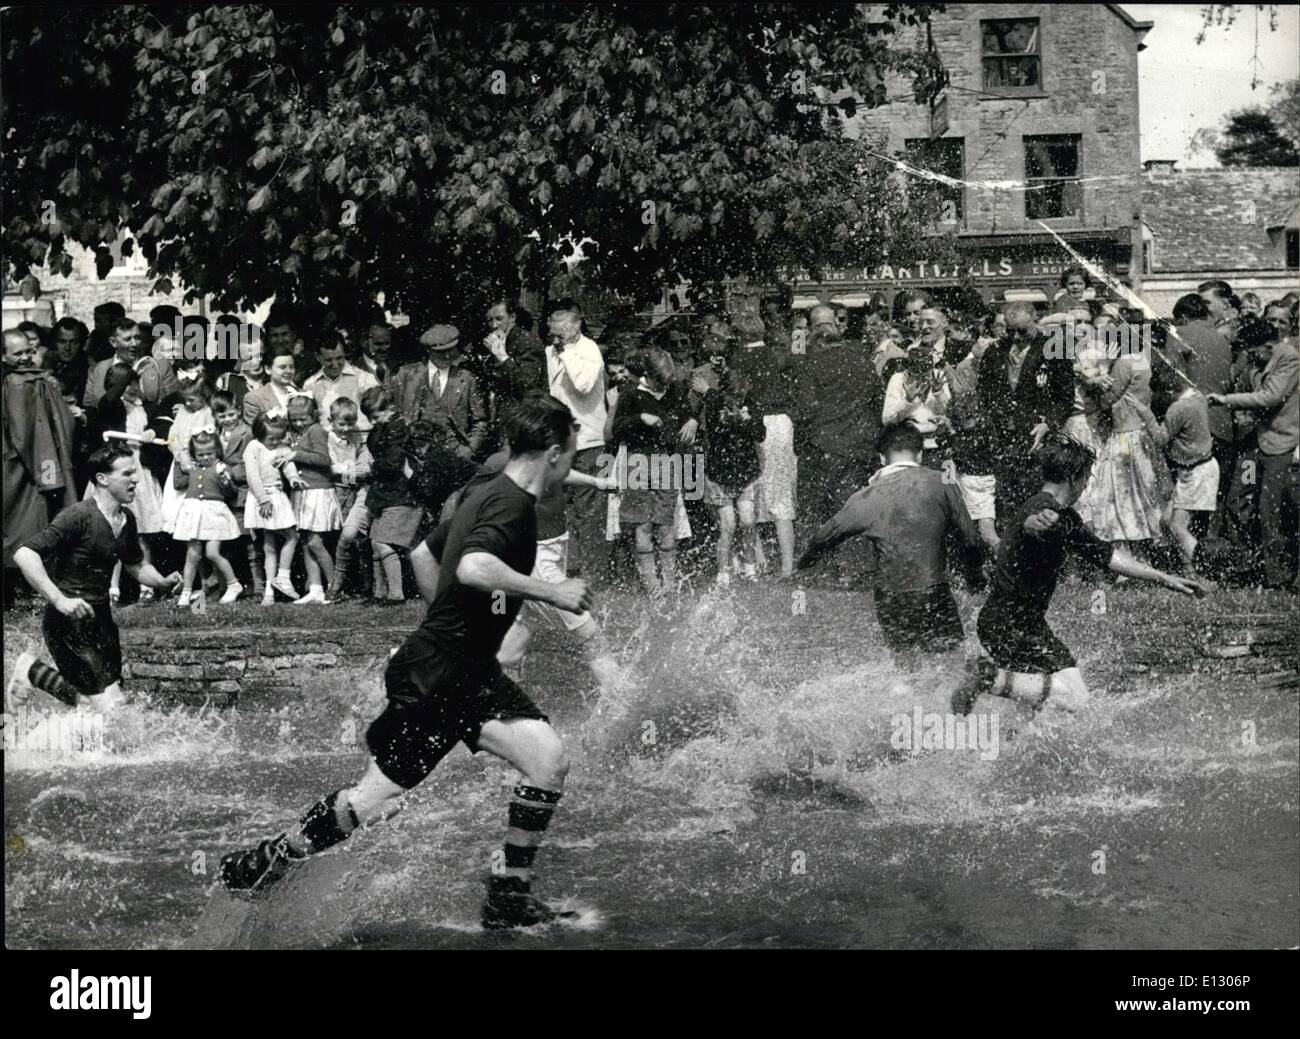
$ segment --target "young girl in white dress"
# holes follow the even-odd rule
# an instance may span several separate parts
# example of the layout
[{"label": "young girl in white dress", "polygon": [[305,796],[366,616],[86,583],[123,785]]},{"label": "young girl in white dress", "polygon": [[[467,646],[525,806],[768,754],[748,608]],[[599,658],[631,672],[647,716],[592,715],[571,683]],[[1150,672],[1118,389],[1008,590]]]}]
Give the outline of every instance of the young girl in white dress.
[{"label": "young girl in white dress", "polygon": [[296,601],[300,597],[290,580],[290,571],[298,542],[296,520],[290,500],[284,489],[284,480],[288,478],[291,486],[299,487],[303,484],[291,459],[293,453],[286,443],[289,428],[287,420],[278,410],[257,414],[252,423],[253,439],[245,449],[244,460],[249,491],[245,506],[244,521],[246,529],[261,538],[267,580],[261,604],[272,605],[276,591]]},{"label": "young girl in white dress", "polygon": [[173,534],[175,540],[189,542],[184,566],[182,589],[177,606],[187,607],[191,600],[191,587],[201,558],[205,556],[225,581],[226,590],[220,600],[221,605],[233,603],[243,591],[230,563],[221,554],[221,542],[235,542],[240,536],[240,529],[228,503],[234,500],[237,489],[228,467],[219,458],[220,448],[214,428],[195,431],[189,440],[188,450],[194,467],[189,473],[178,473],[179,481],[186,484],[185,495],[177,512]]},{"label": "young girl in white dress", "polygon": [[184,498],[184,492],[177,489],[175,477],[178,471],[189,473],[195,466],[187,448],[193,432],[201,428],[216,428],[209,404],[211,392],[206,382],[201,379],[181,385],[182,404],[177,407],[170,434],[170,447],[174,460],[162,490],[162,529],[168,533],[174,533],[177,513]]},{"label": "young girl in white dress", "polygon": [[324,533],[343,529],[343,517],[334,488],[332,466],[327,433],[318,421],[317,404],[310,394],[296,393],[290,396],[288,409],[289,443],[293,450],[292,459],[303,482],[303,487],[295,491],[292,499],[297,527],[304,540],[304,559],[308,575],[309,591],[295,604],[323,604],[327,602],[325,587],[333,585],[334,563],[320,536]]}]

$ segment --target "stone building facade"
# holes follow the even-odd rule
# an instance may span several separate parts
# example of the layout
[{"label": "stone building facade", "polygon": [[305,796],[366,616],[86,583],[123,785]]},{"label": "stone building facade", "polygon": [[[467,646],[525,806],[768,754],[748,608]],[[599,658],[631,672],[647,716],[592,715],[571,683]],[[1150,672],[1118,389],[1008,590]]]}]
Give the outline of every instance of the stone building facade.
[{"label": "stone building facade", "polygon": [[[900,155],[913,170],[927,170],[958,183],[930,182],[913,172],[899,171],[910,187],[937,192],[936,233],[952,235],[963,264],[938,270],[911,262],[901,242],[897,262],[869,271],[834,271],[825,283],[799,285],[801,297],[840,298],[851,306],[857,294],[917,287],[944,291],[967,281],[987,299],[1014,295],[1051,300],[1069,258],[1039,223],[1047,224],[1078,251],[1117,275],[1140,281],[1142,172],[1140,167],[1138,56],[1151,23],[1139,22],[1113,4],[951,4],[933,16],[929,34],[950,80],[934,108],[915,104],[910,81],[899,78],[886,82],[889,102],[846,119],[846,130],[887,162]],[[897,41],[927,47],[926,28],[904,29]]]},{"label": "stone building facade", "polygon": [[122,256],[120,239],[111,246],[116,266],[102,278],[98,276],[94,251],[73,245],[67,250],[73,261],[72,271],[66,276],[41,269],[32,271],[40,284],[40,294],[33,300],[24,299],[17,286],[6,285],[3,301],[3,327],[8,328],[23,320],[34,320],[48,327],[64,316],[76,317],[91,326],[95,306],[112,301],[122,303],[128,318],[139,321],[148,320],[150,309],[165,304],[174,305],[186,313],[209,315],[202,298],[186,303],[184,299],[186,287],[178,282],[169,293],[153,292],[155,279],[148,276],[147,263],[137,249],[132,256]]}]

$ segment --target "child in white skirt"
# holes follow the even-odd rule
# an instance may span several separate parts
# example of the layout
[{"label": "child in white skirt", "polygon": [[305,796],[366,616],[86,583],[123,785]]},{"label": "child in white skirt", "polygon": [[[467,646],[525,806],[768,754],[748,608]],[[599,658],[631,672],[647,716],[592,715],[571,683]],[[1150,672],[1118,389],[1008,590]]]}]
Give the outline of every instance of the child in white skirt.
[{"label": "child in white skirt", "polygon": [[191,589],[200,559],[205,555],[224,580],[227,589],[220,600],[221,605],[233,603],[242,592],[242,586],[236,577],[230,563],[221,555],[221,542],[238,540],[241,531],[228,504],[236,497],[236,487],[228,467],[219,460],[219,445],[214,429],[196,431],[190,438],[188,449],[194,468],[188,473],[177,473],[175,479],[186,484],[185,495],[177,511],[173,533],[173,539],[189,543],[184,565],[182,589],[177,606],[188,607],[191,599]]},{"label": "child in white skirt", "polygon": [[[245,473],[249,489],[244,515],[245,527],[249,532],[260,531],[267,579],[262,604],[272,605],[276,590],[296,601],[300,597],[290,579],[290,570],[298,542],[298,533],[293,509],[283,484],[287,478],[292,486],[300,486],[303,482],[291,460],[292,452],[285,444],[289,430],[287,419],[277,410],[257,414],[252,424],[253,439],[244,451]],[[277,537],[281,543],[277,552]]]},{"label": "child in white skirt", "polygon": [[333,483],[333,463],[328,446],[328,434],[319,423],[315,398],[308,394],[292,394],[288,404],[289,440],[294,452],[292,459],[305,486],[293,493],[293,504],[298,530],[304,536],[305,561],[310,589],[296,604],[326,604],[325,586],[333,582],[334,570],[333,561],[321,537],[323,533],[343,529],[343,518]]},{"label": "child in white skirt", "polygon": [[192,433],[201,428],[216,428],[209,405],[210,389],[205,381],[199,380],[184,385],[181,390],[182,404],[177,408],[170,433],[171,449],[174,459],[163,488],[162,503],[162,528],[168,533],[174,533],[177,514],[184,496],[183,491],[177,488],[176,477],[177,472],[189,473],[193,468],[193,460],[189,457],[188,446]]}]

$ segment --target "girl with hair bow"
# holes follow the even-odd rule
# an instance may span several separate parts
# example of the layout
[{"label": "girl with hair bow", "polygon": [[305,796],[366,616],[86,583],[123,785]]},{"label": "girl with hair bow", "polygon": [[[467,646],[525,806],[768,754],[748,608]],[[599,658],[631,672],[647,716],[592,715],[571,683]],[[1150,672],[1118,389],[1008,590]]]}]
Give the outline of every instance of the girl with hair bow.
[{"label": "girl with hair bow", "polygon": [[176,473],[176,479],[185,482],[186,493],[177,513],[173,535],[174,540],[188,542],[179,606],[187,607],[191,599],[191,587],[201,558],[206,557],[225,582],[226,590],[220,600],[220,604],[232,604],[242,593],[243,589],[230,564],[221,553],[221,542],[238,540],[241,531],[228,504],[236,498],[236,487],[228,467],[220,458],[220,447],[214,425],[207,425],[192,431],[188,445],[193,467],[188,473]]},{"label": "girl with hair bow", "polygon": [[[199,428],[215,428],[215,422],[209,404],[210,388],[203,379],[187,381],[180,390],[180,400],[173,405],[174,415],[169,439],[173,462],[162,488],[162,530],[174,535],[177,517],[187,486],[184,477],[195,469],[194,461],[189,453],[190,438]],[[165,409],[167,400],[160,405]]]}]

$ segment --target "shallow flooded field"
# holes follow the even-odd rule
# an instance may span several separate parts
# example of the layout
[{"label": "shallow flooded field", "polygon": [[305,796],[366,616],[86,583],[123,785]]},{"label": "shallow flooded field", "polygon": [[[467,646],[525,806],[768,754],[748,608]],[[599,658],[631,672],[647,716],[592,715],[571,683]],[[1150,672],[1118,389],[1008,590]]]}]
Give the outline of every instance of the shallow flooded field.
[{"label": "shallow flooded field", "polygon": [[[1300,717],[1295,686],[1239,674],[1135,674],[1135,650],[1177,621],[1191,631],[1219,610],[1292,610],[1294,599],[1177,601],[1142,589],[1110,588],[1108,614],[1093,615],[1087,586],[1064,584],[1050,621],[1077,653],[1095,696],[1081,712],[1031,727],[999,714],[996,747],[912,750],[898,747],[900,718],[945,708],[924,675],[909,692],[883,654],[868,595],[812,590],[793,609],[791,589],[766,585],[685,602],[676,612],[648,619],[630,596],[611,596],[604,622],[638,677],[627,690],[597,705],[588,676],[563,636],[540,634],[523,682],[569,743],[574,769],[538,862],[538,893],[580,910],[579,924],[524,936],[486,937],[476,925],[483,881],[503,834],[510,769],[457,748],[397,817],[301,868],[273,897],[250,905],[212,891],[220,854],[287,827],[317,796],[352,782],[365,759],[359,738],[380,697],[379,676],[322,675],[320,695],[281,711],[130,708],[107,722],[99,750],[8,749],[5,756],[6,924],[9,945],[27,948],[170,948],[188,945],[449,948],[499,943],[562,947],[1207,948],[1289,947],[1298,944]],[[7,625],[6,676],[18,651],[39,643],[39,626],[22,620]],[[968,632],[976,601],[961,599]]]}]

